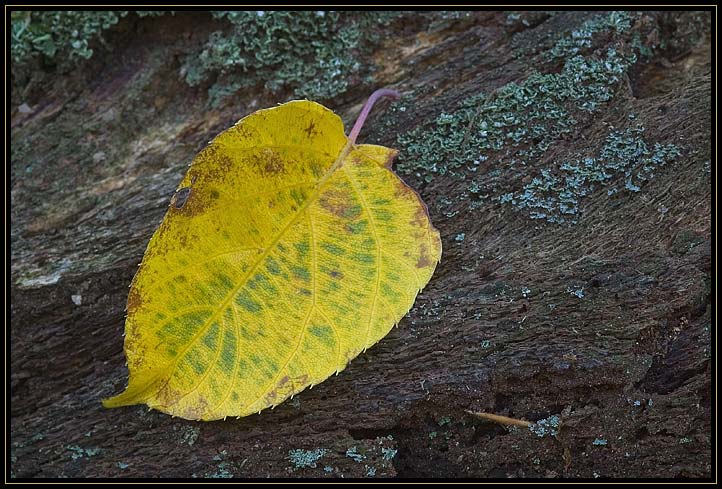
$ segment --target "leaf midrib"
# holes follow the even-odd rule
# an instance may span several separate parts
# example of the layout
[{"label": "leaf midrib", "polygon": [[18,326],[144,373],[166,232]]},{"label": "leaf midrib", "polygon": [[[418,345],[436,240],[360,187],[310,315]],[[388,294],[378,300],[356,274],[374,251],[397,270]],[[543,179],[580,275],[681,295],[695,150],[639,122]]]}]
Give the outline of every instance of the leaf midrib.
[{"label": "leaf midrib", "polygon": [[[180,360],[205,332],[222,311],[229,305],[239,290],[246,285],[248,278],[256,271],[258,267],[285,234],[290,227],[296,223],[299,218],[324,189],[329,179],[343,164],[354,145],[349,140],[334,162],[319,180],[315,191],[306,200],[293,217],[276,236],[263,253],[249,269],[249,270],[236,287],[229,292],[226,299],[204,323],[189,341],[187,346],[178,353],[170,368],[161,368],[159,373],[146,383],[147,387],[142,392],[147,392],[147,388],[153,385],[158,378],[162,376],[163,371],[171,370],[166,380],[158,387],[159,392],[166,386],[172,377],[172,373]],[[183,394],[179,399],[168,405],[174,405],[196,389],[195,385],[191,390]]]}]

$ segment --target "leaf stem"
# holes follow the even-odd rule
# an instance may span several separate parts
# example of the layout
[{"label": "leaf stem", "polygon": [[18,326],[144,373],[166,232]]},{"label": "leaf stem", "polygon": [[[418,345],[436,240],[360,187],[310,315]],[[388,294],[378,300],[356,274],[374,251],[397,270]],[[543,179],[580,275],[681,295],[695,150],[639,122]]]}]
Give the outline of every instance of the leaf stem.
[{"label": "leaf stem", "polygon": [[388,89],[379,89],[373,92],[364,105],[349,135],[349,143],[353,145],[354,144],[374,104],[382,97],[388,97],[396,100],[401,97],[400,93],[394,90]]}]

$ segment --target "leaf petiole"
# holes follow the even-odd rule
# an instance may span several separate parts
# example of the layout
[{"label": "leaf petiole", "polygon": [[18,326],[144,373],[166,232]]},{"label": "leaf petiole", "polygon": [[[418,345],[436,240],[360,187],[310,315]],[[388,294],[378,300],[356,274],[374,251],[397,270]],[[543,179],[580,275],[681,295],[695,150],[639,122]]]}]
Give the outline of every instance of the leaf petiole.
[{"label": "leaf petiole", "polygon": [[364,105],[348,137],[350,145],[355,144],[357,138],[373,106],[380,98],[387,97],[397,100],[401,97],[400,93],[394,90],[388,89],[379,89],[373,92]]}]

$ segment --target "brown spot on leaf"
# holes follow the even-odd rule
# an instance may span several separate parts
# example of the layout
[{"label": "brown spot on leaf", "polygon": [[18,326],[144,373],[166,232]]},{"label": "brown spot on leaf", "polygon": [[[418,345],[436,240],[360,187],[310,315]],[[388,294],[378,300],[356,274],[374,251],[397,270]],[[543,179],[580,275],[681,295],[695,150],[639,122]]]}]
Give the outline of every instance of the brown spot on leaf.
[{"label": "brown spot on leaf", "polygon": [[155,397],[161,405],[165,406],[169,406],[175,404],[182,395],[179,391],[171,386],[169,381],[163,383],[163,385],[159,388]]},{"label": "brown spot on leaf", "polygon": [[396,186],[394,194],[397,199],[409,199],[409,197],[413,197],[413,190],[404,184]]},{"label": "brown spot on leaf", "polygon": [[285,171],[285,163],[279,154],[275,151],[269,148],[264,148],[261,152],[261,154],[257,156],[256,163],[259,169],[266,175],[272,175],[286,172]]},{"label": "brown spot on leaf", "polygon": [[[384,167],[390,170],[392,169],[393,160],[394,160],[399,153],[398,151],[394,150],[389,153],[389,154],[384,164]],[[405,188],[407,186],[403,185],[404,189]]]},{"label": "brown spot on leaf", "polygon": [[287,375],[285,375],[285,376],[281,378],[277,384],[277,388],[280,388],[290,381],[290,377]]},{"label": "brown spot on leaf", "polygon": [[420,205],[417,209],[413,218],[412,218],[411,224],[421,227],[426,227],[428,220],[428,215],[426,209]]},{"label": "brown spot on leaf", "polygon": [[127,307],[126,307],[128,315],[132,314],[141,306],[143,302],[142,297],[140,293],[136,287],[131,287],[128,297],[127,303]]},{"label": "brown spot on leaf", "polygon": [[206,399],[201,395],[199,395],[195,402],[189,403],[182,412],[180,416],[186,419],[193,420],[198,420],[202,419],[205,414],[210,414],[206,412],[208,407],[208,403]]},{"label": "brown spot on leaf", "polygon": [[352,203],[346,193],[335,189],[329,189],[319,198],[319,203],[323,209],[337,216],[345,219],[358,217],[357,216],[360,212],[360,208],[356,209],[357,206]]},{"label": "brown spot on leaf", "polygon": [[431,260],[428,254],[428,250],[427,246],[424,242],[420,247],[420,256],[416,264],[416,268],[426,268],[432,264]]},{"label": "brown spot on leaf", "polygon": [[[283,376],[277,383],[275,387],[267,394],[264,397],[265,402],[271,405],[275,405],[279,404],[292,395],[304,389],[308,382],[308,375],[306,374],[291,379],[288,375]],[[285,385],[291,383],[290,388]]]},{"label": "brown spot on leaf", "polygon": [[218,151],[213,160],[214,165],[207,165],[206,175],[204,179],[206,181],[218,181],[223,179],[225,175],[233,171],[233,160],[226,154]]},{"label": "brown spot on leaf", "polygon": [[272,390],[265,395],[264,399],[267,404],[276,404],[283,399],[279,399],[279,392],[283,387],[287,383],[291,380],[288,375],[286,375],[280,379]]},{"label": "brown spot on leaf", "polygon": [[311,121],[309,125],[305,130],[306,134],[309,139],[313,136],[317,135],[318,133],[315,129],[315,122]]},{"label": "brown spot on leaf", "polygon": [[241,123],[243,119],[237,121],[235,125],[226,131],[229,132],[238,139],[239,142],[245,140],[250,140],[252,141],[259,136],[246,125]]}]

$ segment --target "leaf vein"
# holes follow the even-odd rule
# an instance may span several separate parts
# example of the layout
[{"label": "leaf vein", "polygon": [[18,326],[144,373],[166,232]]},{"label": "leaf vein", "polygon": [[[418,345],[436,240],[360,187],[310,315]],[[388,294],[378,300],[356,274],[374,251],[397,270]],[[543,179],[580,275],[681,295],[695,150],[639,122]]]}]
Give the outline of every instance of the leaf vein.
[{"label": "leaf vein", "polygon": [[[297,343],[294,349],[276,375],[272,380],[261,389],[260,395],[242,409],[246,410],[255,404],[267,394],[272,386],[276,384],[281,375],[296,355],[299,350],[308,327],[308,324],[315,308],[315,294],[312,294],[312,301],[306,316],[303,321],[301,332]],[[315,284],[315,266],[312,270],[313,283]],[[312,225],[309,230],[313,236]],[[306,215],[310,218],[310,213],[306,213]]]},{"label": "leaf vein", "polygon": [[381,258],[381,248],[374,218],[371,211],[370,211],[367,203],[361,192],[358,188],[355,180],[351,173],[344,166],[342,169],[347,176],[352,188],[360,200],[362,207],[369,217],[370,225],[371,223],[370,229],[374,238],[377,251],[376,281],[374,290],[372,306],[366,331],[366,338],[364,342],[364,350],[369,346],[368,343],[372,324],[374,317],[380,284]]}]

